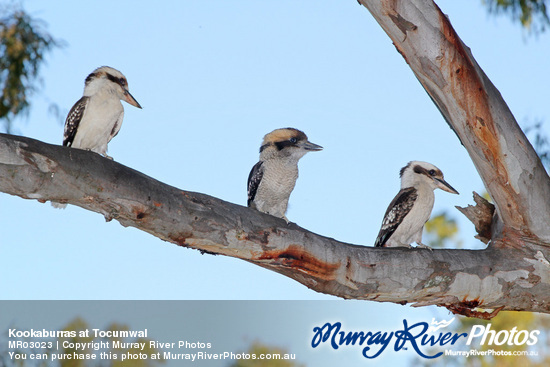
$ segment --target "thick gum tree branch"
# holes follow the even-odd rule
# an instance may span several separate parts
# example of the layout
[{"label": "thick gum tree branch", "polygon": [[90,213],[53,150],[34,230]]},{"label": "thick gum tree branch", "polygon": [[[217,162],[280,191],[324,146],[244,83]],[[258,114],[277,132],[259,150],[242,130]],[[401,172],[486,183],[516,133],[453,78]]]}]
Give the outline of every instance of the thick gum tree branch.
[{"label": "thick gum tree branch", "polygon": [[359,0],[370,12],[392,40],[397,50],[403,57],[434,102],[451,128],[456,134],[468,152],[496,206],[497,227],[502,229],[495,233],[503,240],[495,243],[504,246],[525,245],[524,239],[528,238],[547,246],[550,241],[550,180],[536,153],[518,125],[514,117],[500,94],[474,59],[470,50],[460,39],[448,19],[432,0]]},{"label": "thick gum tree branch", "polygon": [[405,249],[386,249],[351,245],[318,235],[274,217],[203,194],[185,191],[162,183],[139,172],[91,152],[52,145],[28,138],[0,134],[0,192],[45,202],[51,200],[69,203],[101,214],[108,220],[116,219],[124,226],[132,226],[172,243],[210,253],[236,257],[288,276],[316,291],[344,298],[372,300],[420,306],[436,304],[467,313],[474,308],[536,311],[550,313],[550,265],[547,247],[535,244],[519,249],[493,247],[484,251]]},{"label": "thick gum tree branch", "polygon": [[[550,312],[550,180],[534,150],[525,137],[500,94],[481,69],[452,27],[448,19],[432,0],[359,0],[382,26],[468,152],[495,204],[495,210],[484,203],[463,210],[476,224],[479,236],[491,245],[484,251],[459,250],[389,249],[351,245],[318,235],[274,217],[203,194],[185,191],[162,183],[134,170],[90,152],[46,144],[32,139],[0,134],[0,191],[28,199],[65,202],[102,214],[107,220],[115,219],[125,226],[133,226],[166,241],[205,252],[239,258],[285,275],[316,291],[341,297],[399,303],[411,303],[415,306],[438,305],[468,316],[490,318],[502,310]],[[479,312],[476,308],[495,310],[491,312]]]}]

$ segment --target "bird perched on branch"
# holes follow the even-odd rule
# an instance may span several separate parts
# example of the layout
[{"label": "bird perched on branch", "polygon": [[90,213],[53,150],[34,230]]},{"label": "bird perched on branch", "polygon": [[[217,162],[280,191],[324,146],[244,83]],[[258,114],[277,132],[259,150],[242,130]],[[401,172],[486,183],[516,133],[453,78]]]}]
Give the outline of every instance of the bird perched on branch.
[{"label": "bird perched on branch", "polygon": [[434,202],[434,189],[439,188],[450,193],[459,194],[456,190],[444,180],[443,172],[428,162],[412,161],[400,170],[401,184],[401,189],[390,204],[385,214],[380,231],[375,243],[375,247],[411,247],[411,243],[416,242],[419,247],[432,249],[421,243],[424,224],[430,217]]},{"label": "bird perched on branch", "polygon": [[294,188],[298,175],[298,160],[311,151],[321,151],[322,147],[308,141],[307,137],[302,131],[292,128],[284,128],[275,130],[265,136],[260,149],[260,160],[252,169],[248,178],[248,206],[268,214],[288,220],[285,215],[290,195]]},{"label": "bird perched on branch", "polygon": [[102,66],[93,71],[85,80],[85,86],[83,96],[71,109],[66,119],[63,140],[63,146],[90,150],[111,159],[107,154],[107,145],[110,141],[120,130],[124,115],[124,109],[120,101],[123,100],[136,107],[141,108],[140,104],[136,101],[129,91],[126,77],[116,69],[106,66]]},{"label": "bird perched on branch", "polygon": [[[119,71],[106,65],[96,69],[86,77],[83,95],[71,109],[66,119],[63,138],[63,146],[90,150],[111,159],[107,154],[107,145],[110,141],[120,130],[124,115],[124,109],[120,101],[123,100],[132,105],[141,109],[140,105],[129,92],[126,77]],[[65,208],[67,204],[51,203],[55,208]]]}]

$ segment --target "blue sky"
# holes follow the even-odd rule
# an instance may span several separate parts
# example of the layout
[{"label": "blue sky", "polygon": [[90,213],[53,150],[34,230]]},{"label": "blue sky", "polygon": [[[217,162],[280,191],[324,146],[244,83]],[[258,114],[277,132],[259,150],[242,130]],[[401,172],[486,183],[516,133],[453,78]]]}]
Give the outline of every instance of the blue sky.
[{"label": "blue sky", "polygon": [[[319,1],[196,1],[157,2],[123,1],[68,2],[64,1],[25,1],[25,10],[47,22],[49,33],[66,41],[68,46],[50,54],[42,70],[43,88],[33,99],[29,118],[17,122],[19,134],[60,145],[64,126],[47,111],[51,102],[58,104],[65,115],[82,94],[85,77],[98,66],[109,65],[122,71],[128,79],[130,91],[143,107],[142,111],[124,103],[125,119],[119,135],[109,144],[109,155],[121,163],[181,189],[200,192],[246,205],[246,179],[256,161],[262,137],[273,129],[290,126],[300,129],[325,150],[306,155],[300,162],[300,177],[291,198],[287,218],[312,231],[344,242],[372,246],[387,206],[399,188],[398,170],[410,160],[424,160],[437,165],[460,196],[437,191],[434,213],[447,211],[458,220],[462,240],[468,248],[484,248],[474,237],[473,226],[453,206],[472,204],[472,192],[485,190],[469,156],[388,38],[369,13],[354,0],[343,2]],[[50,205],[0,194],[0,219],[3,229],[0,244],[0,299],[215,300],[330,300],[336,298],[314,292],[286,277],[237,259],[206,255],[170,244],[132,228],[124,228],[115,221],[106,224],[102,216],[73,206],[55,211]],[[490,17],[479,1],[456,2],[448,0],[437,2],[500,92],[521,124],[549,117],[548,88],[549,84],[550,34],[530,37],[507,18]],[[433,316],[448,317],[448,312],[434,307],[418,309],[364,302],[365,313],[375,308],[389,317],[409,316],[429,321]]]}]

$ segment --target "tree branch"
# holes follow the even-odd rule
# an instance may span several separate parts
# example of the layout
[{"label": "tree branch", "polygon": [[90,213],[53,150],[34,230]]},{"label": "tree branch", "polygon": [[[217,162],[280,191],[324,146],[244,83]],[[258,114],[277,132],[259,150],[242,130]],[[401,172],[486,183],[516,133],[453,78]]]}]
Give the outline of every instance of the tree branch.
[{"label": "tree branch", "polygon": [[460,308],[477,307],[550,312],[550,273],[549,254],[546,248],[531,246],[522,250],[493,248],[482,251],[455,250],[387,249],[351,245],[312,233],[294,224],[287,225],[284,220],[203,194],[185,191],[162,183],[141,173],[92,152],[52,145],[28,138],[0,134],[0,191],[41,202],[52,200],[66,202],[104,215],[107,220],[115,219],[125,226],[133,226],[166,241],[205,252],[239,258],[285,275],[316,291],[346,298],[394,302],[402,304],[414,302],[416,306],[433,305]]},{"label": "tree branch", "polygon": [[466,208],[454,206],[463,214],[475,225],[476,232],[479,234],[474,237],[486,244],[491,240],[493,233],[492,222],[495,209],[493,204],[492,204],[475,192],[473,192],[473,196],[476,206],[469,205]]},{"label": "tree branch", "polygon": [[[184,191],[164,184],[136,171],[91,152],[51,145],[27,138],[0,134],[0,191],[43,202],[50,200],[69,203],[104,215],[107,220],[117,219],[123,226],[133,226],[166,241],[208,253],[236,257],[288,276],[316,291],[341,297],[400,303],[412,303],[416,306],[439,305],[468,316],[491,318],[501,309],[550,312],[550,180],[535,152],[525,137],[502,98],[452,28],[447,18],[431,0],[359,0],[373,15],[390,37],[470,155],[496,206],[490,229],[490,247],[482,251],[459,250],[389,249],[351,245],[318,235],[274,217],[203,194]],[[485,312],[474,311],[478,307],[495,311]]]},{"label": "tree branch", "polygon": [[550,179],[535,151],[523,133],[501,95],[476,62],[470,51],[458,37],[449,20],[432,0],[359,0],[371,13],[392,40],[397,50],[401,54],[436,105],[451,128],[457,135],[469,154],[496,206],[497,221],[506,229],[498,233],[504,237],[500,244],[504,246],[517,246],[525,237],[546,246],[550,241]]}]

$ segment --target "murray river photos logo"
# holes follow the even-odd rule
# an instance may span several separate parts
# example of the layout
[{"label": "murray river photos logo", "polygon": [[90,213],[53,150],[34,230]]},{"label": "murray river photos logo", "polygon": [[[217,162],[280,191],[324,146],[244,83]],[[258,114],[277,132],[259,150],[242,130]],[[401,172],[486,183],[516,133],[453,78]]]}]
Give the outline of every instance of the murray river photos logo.
[{"label": "murray river photos logo", "polygon": [[[473,342],[479,342],[479,345],[497,346],[504,345],[526,345],[530,346],[536,344],[538,340],[539,330],[528,331],[524,330],[519,330],[515,327],[511,330],[491,331],[491,324],[483,325],[474,325],[468,333],[464,332],[460,333],[442,330],[451,324],[455,319],[437,322],[433,318],[431,324],[424,322],[411,324],[404,318],[402,328],[392,331],[345,331],[340,322],[331,323],[327,322],[322,327],[313,327],[313,337],[311,343],[312,348],[316,348],[324,343],[329,345],[335,350],[345,347],[360,347],[363,357],[370,359],[380,356],[388,347],[392,347],[395,352],[412,349],[421,357],[430,359],[439,357],[445,353],[441,351],[434,352],[433,347],[447,347],[457,344],[463,343],[468,346]],[[435,354],[428,354],[428,347],[430,352]]]}]

